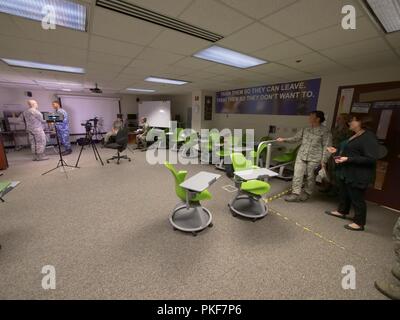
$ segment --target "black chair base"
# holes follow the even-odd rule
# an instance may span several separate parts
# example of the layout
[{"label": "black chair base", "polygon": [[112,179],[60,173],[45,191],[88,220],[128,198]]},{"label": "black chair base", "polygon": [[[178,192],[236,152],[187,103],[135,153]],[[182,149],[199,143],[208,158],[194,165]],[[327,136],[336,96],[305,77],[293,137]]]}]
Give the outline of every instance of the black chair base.
[{"label": "black chair base", "polygon": [[119,151],[116,156],[113,156],[113,157],[106,160],[108,164],[109,163],[111,162],[109,161],[117,160],[117,164],[120,164],[120,160],[122,159],[129,160],[127,161],[131,162],[131,158],[126,155],[121,155]]}]

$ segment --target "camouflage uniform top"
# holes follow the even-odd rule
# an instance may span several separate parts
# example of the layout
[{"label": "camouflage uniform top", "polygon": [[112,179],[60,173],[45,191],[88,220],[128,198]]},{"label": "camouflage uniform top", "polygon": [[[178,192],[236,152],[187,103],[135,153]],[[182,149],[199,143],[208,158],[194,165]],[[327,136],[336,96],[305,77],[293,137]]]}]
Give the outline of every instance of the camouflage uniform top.
[{"label": "camouflage uniform top", "polygon": [[22,114],[26,124],[26,129],[31,132],[42,131],[43,131],[43,125],[45,122],[43,118],[42,113],[36,109],[32,108],[30,108],[26,110]]},{"label": "camouflage uniform top", "polygon": [[331,142],[331,135],[329,131],[323,126],[317,127],[310,127],[302,129],[293,137],[284,139],[287,142],[301,142],[297,157],[304,161],[322,162],[326,163],[330,155],[329,154],[326,149],[330,146]]},{"label": "camouflage uniform top", "polygon": [[54,113],[57,114],[61,114],[63,117],[63,121],[61,122],[56,122],[57,129],[60,131],[69,131],[69,123],[68,114],[64,109],[60,108]]}]

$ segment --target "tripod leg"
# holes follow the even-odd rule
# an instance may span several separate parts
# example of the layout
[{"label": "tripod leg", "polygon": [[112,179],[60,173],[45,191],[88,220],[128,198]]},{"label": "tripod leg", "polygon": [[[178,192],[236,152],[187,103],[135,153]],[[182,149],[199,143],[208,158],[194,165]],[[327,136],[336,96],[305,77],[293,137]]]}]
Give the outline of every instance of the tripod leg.
[{"label": "tripod leg", "polygon": [[76,163],[75,167],[78,168],[78,166],[80,159],[84,146],[84,143],[81,147],[81,149]]},{"label": "tripod leg", "polygon": [[[96,146],[97,145],[93,145],[95,153],[96,154],[97,152],[97,155],[102,165],[103,167],[104,165],[104,164],[100,155]],[[96,159],[97,161],[97,158]]]}]

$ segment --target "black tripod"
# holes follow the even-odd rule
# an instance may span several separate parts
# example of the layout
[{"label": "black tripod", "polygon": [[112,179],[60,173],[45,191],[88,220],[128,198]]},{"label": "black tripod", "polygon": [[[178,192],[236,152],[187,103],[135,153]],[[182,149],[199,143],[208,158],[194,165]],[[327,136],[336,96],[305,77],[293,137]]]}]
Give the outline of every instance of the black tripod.
[{"label": "black tripod", "polygon": [[58,147],[59,156],[59,160],[56,167],[42,174],[43,175],[45,175],[61,167],[63,168],[64,172],[68,179],[67,173],[65,167],[75,168],[73,167],[75,166],[71,166],[66,163],[62,156],[61,147],[58,134],[57,127],[55,123],[54,124],[55,130],[57,143]]},{"label": "black tripod", "polygon": [[99,153],[96,145],[93,139],[93,134],[92,136],[91,128],[86,127],[86,134],[83,142],[81,148],[75,167],[78,168],[78,166],[80,159],[81,155],[85,145],[91,145],[91,146],[93,150],[96,161],[100,160],[100,161],[103,167],[104,165],[104,164],[101,157]]}]

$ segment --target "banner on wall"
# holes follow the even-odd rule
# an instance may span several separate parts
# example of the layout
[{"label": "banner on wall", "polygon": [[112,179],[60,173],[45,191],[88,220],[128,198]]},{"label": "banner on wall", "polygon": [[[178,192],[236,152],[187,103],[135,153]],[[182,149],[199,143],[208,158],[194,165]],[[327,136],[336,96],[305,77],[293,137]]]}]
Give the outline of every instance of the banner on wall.
[{"label": "banner on wall", "polygon": [[292,115],[307,115],[312,111],[317,109],[321,78],[309,80],[263,86],[217,92],[216,97],[216,113],[222,113],[253,114]]}]

